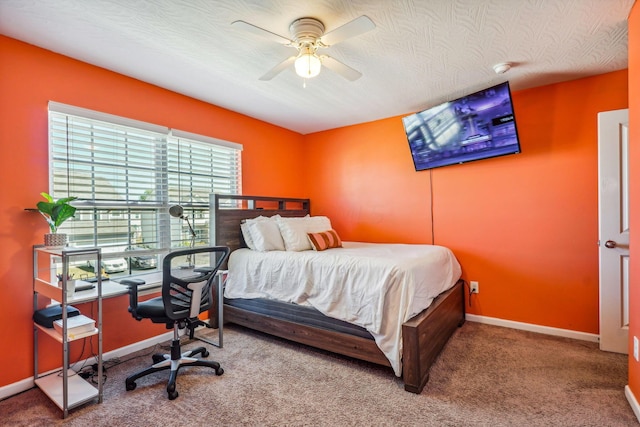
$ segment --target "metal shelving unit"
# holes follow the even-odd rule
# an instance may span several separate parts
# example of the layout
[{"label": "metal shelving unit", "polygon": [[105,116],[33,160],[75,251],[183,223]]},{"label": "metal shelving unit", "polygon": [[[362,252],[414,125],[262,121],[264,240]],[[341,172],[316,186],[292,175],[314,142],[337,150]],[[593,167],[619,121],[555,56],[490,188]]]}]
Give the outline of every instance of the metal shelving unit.
[{"label": "metal shelving unit", "polygon": [[[39,297],[45,297],[51,299],[53,304],[60,304],[62,308],[62,334],[53,328],[44,327],[34,322],[34,375],[35,383],[63,412],[63,418],[67,418],[69,410],[95,400],[102,404],[103,394],[102,328],[102,285],[101,274],[97,275],[97,294],[94,300],[97,301],[97,313],[96,326],[93,330],[70,338],[67,329],[67,306],[74,301],[74,297],[67,294],[70,262],[76,261],[95,260],[98,267],[102,263],[101,248],[75,249],[63,247],[59,248],[54,248],[42,246],[34,246],[33,253],[34,270],[33,279],[33,298],[34,312],[38,309]],[[97,376],[98,380],[97,387],[83,379],[69,368],[69,344],[73,341],[97,335],[98,339],[98,367]],[[38,365],[38,343],[41,335],[51,338],[60,343],[62,347],[63,357],[63,364],[61,369],[54,370],[54,372],[40,373]],[[58,284],[57,275],[62,275],[61,285]]]}]

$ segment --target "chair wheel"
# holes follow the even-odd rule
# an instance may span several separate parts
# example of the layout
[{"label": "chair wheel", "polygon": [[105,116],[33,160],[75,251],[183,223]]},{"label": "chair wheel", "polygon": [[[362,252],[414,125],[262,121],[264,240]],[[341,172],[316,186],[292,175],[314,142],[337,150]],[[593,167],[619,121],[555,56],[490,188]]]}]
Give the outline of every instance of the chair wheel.
[{"label": "chair wheel", "polygon": [[153,364],[156,364],[161,362],[165,360],[164,356],[160,354],[155,354],[152,356]]},{"label": "chair wheel", "polygon": [[205,349],[202,353],[202,357],[206,357],[205,358],[209,356],[209,352]]},{"label": "chair wheel", "polygon": [[178,392],[174,390],[175,391],[169,392],[168,391],[168,396],[169,400],[173,400],[177,398],[179,396]]},{"label": "chair wheel", "polygon": [[224,373],[224,369],[221,367],[217,369],[216,368],[215,372],[217,376],[219,376],[223,374]]},{"label": "chair wheel", "polygon": [[132,381],[133,382],[126,381],[126,390],[129,391],[135,390],[137,385],[136,383]]}]

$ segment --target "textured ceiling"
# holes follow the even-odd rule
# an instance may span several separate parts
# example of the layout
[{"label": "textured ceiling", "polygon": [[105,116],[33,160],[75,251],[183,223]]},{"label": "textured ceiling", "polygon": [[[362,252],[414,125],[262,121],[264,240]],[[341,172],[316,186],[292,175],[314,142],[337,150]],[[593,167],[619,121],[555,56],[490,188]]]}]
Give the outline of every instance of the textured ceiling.
[{"label": "textured ceiling", "polygon": [[[0,0],[0,33],[126,75],[302,133],[307,133],[411,113],[506,80],[518,90],[627,68],[627,17],[635,0],[207,0]],[[289,68],[270,81],[260,81],[259,76],[296,51],[229,25],[239,19],[289,38],[288,25],[299,17],[315,17],[323,22],[327,32],[365,14],[375,22],[376,29],[326,49],[326,53],[363,73],[361,79],[351,82],[326,69],[303,87],[303,80]],[[499,76],[491,69],[494,64],[507,61],[516,64],[508,73]]]}]

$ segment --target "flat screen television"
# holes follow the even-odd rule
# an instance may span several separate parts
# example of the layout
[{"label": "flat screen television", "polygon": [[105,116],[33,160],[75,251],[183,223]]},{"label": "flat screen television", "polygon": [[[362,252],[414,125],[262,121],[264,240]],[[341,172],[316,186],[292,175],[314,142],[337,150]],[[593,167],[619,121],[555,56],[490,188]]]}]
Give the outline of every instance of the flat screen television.
[{"label": "flat screen television", "polygon": [[402,119],[416,171],[429,169],[511,154],[520,153],[520,148],[509,84],[505,82],[405,117]]}]

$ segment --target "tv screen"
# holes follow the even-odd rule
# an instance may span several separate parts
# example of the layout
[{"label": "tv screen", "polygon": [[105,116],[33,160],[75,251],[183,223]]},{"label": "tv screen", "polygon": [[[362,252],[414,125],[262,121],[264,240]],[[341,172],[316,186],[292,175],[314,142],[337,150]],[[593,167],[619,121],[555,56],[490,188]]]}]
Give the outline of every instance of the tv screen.
[{"label": "tv screen", "polygon": [[418,171],[510,154],[519,153],[520,147],[512,103],[509,82],[500,84],[402,118],[415,168]]}]

